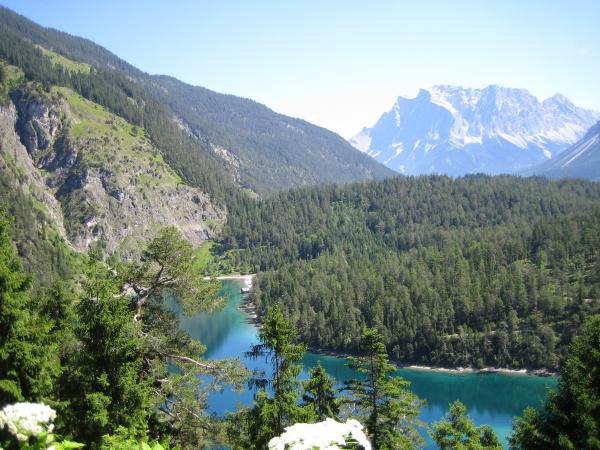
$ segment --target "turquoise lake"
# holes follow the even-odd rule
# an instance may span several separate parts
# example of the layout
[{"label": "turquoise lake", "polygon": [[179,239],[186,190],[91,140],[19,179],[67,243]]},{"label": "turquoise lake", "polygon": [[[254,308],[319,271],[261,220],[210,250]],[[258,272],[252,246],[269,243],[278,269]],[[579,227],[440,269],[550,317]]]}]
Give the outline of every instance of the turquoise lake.
[{"label": "turquoise lake", "polygon": [[[556,378],[521,375],[493,374],[460,374],[401,368],[397,373],[411,382],[411,390],[428,403],[422,409],[420,419],[427,424],[439,420],[447,410],[449,403],[459,398],[468,408],[468,413],[476,424],[490,424],[505,444],[514,417],[521,414],[525,407],[532,406],[537,407],[542,403],[547,391],[556,385]],[[239,357],[252,369],[268,369],[265,360],[252,361],[244,357],[244,352],[249,351],[250,345],[257,342],[256,328],[246,320],[246,314],[238,307],[241,300],[240,288],[242,284],[236,281],[223,281],[221,294],[230,297],[224,309],[208,314],[202,314],[192,317],[182,317],[182,326],[193,337],[199,340],[207,346],[206,359],[216,359],[230,357]],[[353,372],[346,366],[343,358],[310,353],[306,353],[303,362],[305,369],[302,374],[302,378],[306,377],[306,370],[320,361],[330,374],[340,382],[353,376]],[[238,393],[227,390],[223,392],[211,394],[209,398],[209,408],[220,415],[228,410],[233,411],[238,403],[251,404],[253,393],[249,391]],[[426,449],[436,448],[423,432],[426,439]]]}]

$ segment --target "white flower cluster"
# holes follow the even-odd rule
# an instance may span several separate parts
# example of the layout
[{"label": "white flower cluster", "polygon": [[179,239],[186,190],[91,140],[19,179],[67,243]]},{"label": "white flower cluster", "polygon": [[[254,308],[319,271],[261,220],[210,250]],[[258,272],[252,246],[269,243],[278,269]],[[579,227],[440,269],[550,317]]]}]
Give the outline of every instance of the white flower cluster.
[{"label": "white flower cluster", "polygon": [[44,432],[52,432],[53,428],[52,422],[56,417],[56,412],[47,405],[38,403],[29,403],[23,402],[5,406],[0,412],[0,429],[6,427],[11,434],[18,440],[22,442],[26,441],[31,436],[37,437]]},{"label": "white flower cluster", "polygon": [[353,419],[348,419],[345,423],[341,423],[329,418],[324,421],[312,424],[299,423],[285,428],[285,432],[281,436],[271,439],[268,445],[269,450],[310,450],[314,449],[331,450],[339,450],[341,446],[347,444],[347,439],[351,438],[359,444],[366,450],[371,450],[371,445],[363,431],[363,426],[357,421]]}]

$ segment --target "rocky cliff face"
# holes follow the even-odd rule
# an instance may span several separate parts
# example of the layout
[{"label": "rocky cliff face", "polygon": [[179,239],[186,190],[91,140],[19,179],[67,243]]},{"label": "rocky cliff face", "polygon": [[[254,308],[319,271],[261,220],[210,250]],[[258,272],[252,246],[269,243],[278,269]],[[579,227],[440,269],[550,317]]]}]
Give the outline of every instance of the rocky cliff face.
[{"label": "rocky cliff face", "polygon": [[162,159],[162,155],[144,136],[143,131],[66,89],[54,89],[48,94],[30,86],[12,94],[10,104],[0,109],[0,123],[1,133],[0,169],[14,178],[16,187],[33,195],[56,225],[62,236],[77,250],[86,251],[97,241],[106,254],[118,253],[126,257],[139,252],[139,244],[153,235],[160,226],[173,225],[194,245],[198,245],[215,234],[225,217],[224,211],[213,204],[206,194],[185,184]]},{"label": "rocky cliff face", "polygon": [[66,232],[64,225],[62,209],[60,203],[46,186],[45,177],[35,166],[32,158],[20,141],[20,137],[16,131],[16,125],[18,121],[18,114],[15,105],[11,102],[5,105],[0,106],[0,171],[7,182],[12,189],[21,191],[23,195],[31,196],[39,205],[43,205],[43,214],[38,214],[38,220],[52,225],[57,228],[60,235],[66,238]]}]

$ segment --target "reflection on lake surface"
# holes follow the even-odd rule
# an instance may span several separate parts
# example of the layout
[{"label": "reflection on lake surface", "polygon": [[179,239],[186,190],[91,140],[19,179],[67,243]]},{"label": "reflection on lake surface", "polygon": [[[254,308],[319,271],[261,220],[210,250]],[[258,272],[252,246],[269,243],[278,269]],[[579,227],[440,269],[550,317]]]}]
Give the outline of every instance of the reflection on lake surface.
[{"label": "reflection on lake surface", "polygon": [[[401,368],[397,373],[411,382],[411,389],[421,398],[428,401],[419,418],[423,421],[429,423],[440,419],[448,408],[448,404],[459,398],[467,406],[469,414],[476,424],[490,424],[504,441],[510,432],[512,420],[528,406],[538,406],[542,403],[547,391],[555,386],[556,378],[501,374],[458,374]],[[182,317],[182,326],[193,337],[199,340],[207,347],[206,358],[213,359],[229,357],[239,357],[252,369],[268,369],[265,360],[252,361],[242,356],[257,340],[255,327],[246,321],[245,313],[238,308],[241,298],[240,289],[242,284],[235,281],[222,281],[222,294],[230,298],[223,309],[209,314],[201,314],[190,318]],[[305,378],[308,370],[320,360],[331,376],[340,382],[354,376],[354,372],[347,367],[344,359],[326,355],[307,353],[303,360],[304,368],[301,377]],[[238,393],[227,390],[222,393],[210,394],[209,404],[212,411],[221,414],[235,409],[238,403],[251,404],[253,392],[249,391]],[[435,448],[429,439],[426,448]]]}]

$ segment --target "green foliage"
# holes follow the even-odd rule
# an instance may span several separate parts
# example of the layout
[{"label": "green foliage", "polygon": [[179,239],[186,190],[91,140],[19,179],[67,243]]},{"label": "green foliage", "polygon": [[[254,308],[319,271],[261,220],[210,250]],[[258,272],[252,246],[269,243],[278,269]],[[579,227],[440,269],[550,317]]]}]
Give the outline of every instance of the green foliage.
[{"label": "green foliage", "polygon": [[149,441],[146,439],[136,439],[132,437],[127,429],[122,427],[119,427],[114,435],[107,435],[103,436],[100,448],[102,450],[167,450],[171,448],[175,450],[175,447],[164,446],[159,441]]},{"label": "green foliage", "polygon": [[73,450],[85,447],[84,444],[78,442],[57,438],[53,433],[43,433],[37,437],[30,437],[26,442],[19,442],[14,439],[1,443],[4,445],[3,449],[8,450],[67,450]]},{"label": "green foliage", "polygon": [[396,370],[395,366],[389,362],[382,336],[376,328],[365,328],[362,335],[361,344],[361,356],[349,358],[349,366],[359,372],[364,377],[346,381],[346,389],[350,394],[350,401],[356,409],[356,414],[363,419],[374,450],[410,449],[420,445],[422,440],[415,428],[420,407],[422,403],[408,388],[409,382],[400,377],[393,375]]},{"label": "green foliage", "polygon": [[73,435],[87,443],[99,443],[103,435],[114,433],[118,427],[125,427],[133,435],[140,435],[147,430],[151,404],[149,380],[139,375],[142,364],[142,344],[138,327],[132,320],[133,313],[130,306],[120,295],[120,286],[116,277],[103,263],[90,258],[83,298],[79,302],[77,310],[79,320],[75,332],[80,348],[67,363],[67,368],[61,381],[60,397],[67,401],[62,413],[65,417],[66,427]]},{"label": "green foliage", "polygon": [[[219,438],[219,425],[206,410],[208,392],[221,389],[226,385],[240,389],[248,375],[239,360],[204,361],[200,358],[206,348],[181,330],[177,314],[165,307],[164,296],[173,295],[185,312],[192,313],[209,310],[220,305],[222,301],[217,298],[218,284],[215,280],[205,282],[194,266],[194,254],[192,248],[172,226],[160,230],[143,251],[141,261],[125,262],[117,265],[121,288],[132,291],[130,314],[130,322],[139,325],[142,341],[140,375],[153,383],[153,395],[156,407],[156,418],[165,432],[173,436],[172,441],[186,448],[195,448],[212,443]],[[178,371],[170,370],[169,365],[177,365]]]},{"label": "green foliage", "polygon": [[501,450],[502,447],[497,437],[491,428],[487,425],[476,427],[470,418],[466,415],[467,409],[459,400],[450,405],[450,409],[443,419],[433,424],[429,432],[431,436],[437,444],[443,450]]},{"label": "green foliage", "polygon": [[335,380],[329,376],[319,361],[316,366],[309,371],[310,378],[302,383],[303,391],[302,398],[305,406],[313,407],[317,421],[322,421],[329,417],[337,420],[340,407],[340,400],[335,389]]},{"label": "green foliage", "polygon": [[561,368],[558,391],[550,394],[543,408],[537,411],[531,408],[525,411],[523,417],[517,418],[509,441],[511,448],[532,450],[553,448],[570,449],[600,449],[600,315],[595,315],[586,321],[581,335],[574,338],[569,349],[569,356]]},{"label": "green foliage", "polygon": [[53,380],[59,370],[58,362],[56,356],[57,342],[49,336],[53,324],[44,318],[39,302],[30,296],[31,278],[24,273],[9,235],[9,221],[0,209],[0,406],[26,399],[35,401],[43,399],[51,394]]},{"label": "green foliage", "polygon": [[252,298],[260,314],[279,301],[285,316],[298,328],[301,340],[311,347],[351,353],[358,349],[360,332],[364,326],[377,326],[382,332],[387,349],[394,360],[429,365],[546,368],[556,370],[572,336],[578,332],[585,317],[600,310],[600,280],[598,276],[600,243],[600,185],[588,182],[477,176],[455,179],[433,176],[399,178],[344,187],[327,186],[294,190],[260,201],[246,199],[230,207],[221,245],[233,263],[260,272]]},{"label": "green foliage", "polygon": [[90,73],[90,66],[86,64],[76,62],[68,59],[54,52],[48,50],[40,46],[40,49],[44,55],[50,58],[54,64],[57,64],[63,67],[67,70],[73,72],[81,72]]},{"label": "green foliage", "polygon": [[8,94],[7,90],[5,86],[6,74],[5,64],[2,62],[0,62],[0,104],[4,104],[8,99],[7,93]]},{"label": "green foliage", "polygon": [[[229,420],[235,428],[240,421],[243,425],[242,430],[230,434],[235,444],[247,449],[265,449],[270,439],[283,433],[285,427],[298,422],[305,422],[311,418],[311,409],[305,408],[298,404],[299,396],[299,384],[297,378],[302,367],[298,364],[304,353],[305,349],[304,345],[294,343],[296,332],[289,322],[285,321],[280,308],[276,304],[269,311],[259,332],[259,344],[253,346],[248,355],[254,358],[267,357],[273,365],[273,371],[270,377],[255,379],[254,384],[260,389],[255,396],[253,407],[249,410],[243,410]],[[272,389],[274,395],[270,396],[266,390],[267,386]]]},{"label": "green foliage", "polygon": [[123,262],[118,268],[124,283],[130,286],[136,293],[136,320],[141,320],[143,306],[153,297],[158,297],[162,299],[162,295],[169,293],[173,295],[181,305],[185,313],[189,315],[221,306],[218,297],[219,284],[216,280],[204,281],[195,264],[195,258],[192,246],[182,238],[178,230],[174,227],[165,227],[159,231],[155,238],[149,243],[144,251],[140,262]]}]

